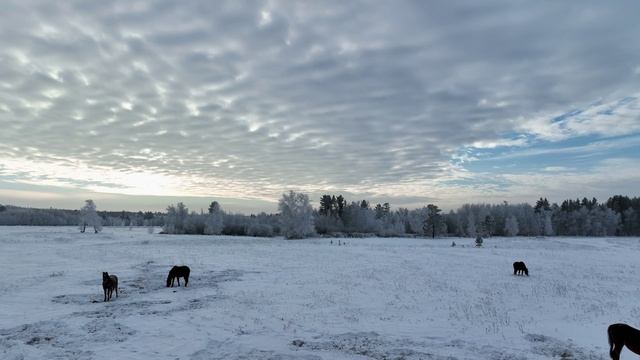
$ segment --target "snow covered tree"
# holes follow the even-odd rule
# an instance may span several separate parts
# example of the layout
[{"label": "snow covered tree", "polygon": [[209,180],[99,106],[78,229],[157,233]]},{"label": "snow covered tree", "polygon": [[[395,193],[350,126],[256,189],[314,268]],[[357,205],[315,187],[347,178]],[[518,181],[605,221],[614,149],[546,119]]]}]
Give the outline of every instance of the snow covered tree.
[{"label": "snow covered tree", "polygon": [[545,236],[552,236],[554,235],[553,231],[552,218],[551,211],[545,211],[544,216],[544,232],[543,232]]},{"label": "snow covered tree", "polygon": [[215,213],[220,211],[220,206],[218,202],[216,201],[212,201],[208,208],[208,213],[211,214]]},{"label": "snow covered tree", "polygon": [[280,213],[281,229],[282,235],[288,239],[297,239],[306,237],[314,233],[314,229],[313,210],[309,202],[309,198],[306,194],[298,193],[290,190],[289,194],[283,194],[279,202],[278,207]]},{"label": "snow covered tree", "polygon": [[377,233],[378,236],[401,236],[405,234],[405,225],[398,213],[389,213],[380,219],[378,221],[380,225],[379,231]]},{"label": "snow covered tree", "polygon": [[362,206],[367,202],[363,200],[363,201],[359,203],[353,202],[343,210],[343,220],[346,232],[355,233],[379,233],[381,226],[381,224],[375,216],[375,211],[368,207]]},{"label": "snow covered tree", "polygon": [[223,222],[224,214],[218,202],[214,200],[209,207],[209,214],[205,216],[205,224],[204,233],[208,235],[217,235],[221,234],[224,226]]},{"label": "snow covered tree", "polygon": [[505,230],[504,228],[505,235],[510,236],[514,236],[518,235],[519,229],[517,218],[513,215],[511,215],[506,219],[505,224]]},{"label": "snow covered tree", "polygon": [[475,237],[477,234],[476,226],[475,221],[473,214],[470,213],[468,217],[467,230],[467,235],[470,237]]},{"label": "snow covered tree", "polygon": [[85,231],[87,226],[91,226],[94,228],[94,232],[97,233],[102,230],[102,220],[98,214],[97,215],[96,206],[93,200],[90,199],[85,201],[85,205],[80,209],[80,230],[83,234]]},{"label": "snow covered tree", "polygon": [[163,229],[163,232],[169,234],[185,234],[185,222],[189,214],[188,208],[181,201],[175,206],[170,204],[167,208],[167,213]]}]

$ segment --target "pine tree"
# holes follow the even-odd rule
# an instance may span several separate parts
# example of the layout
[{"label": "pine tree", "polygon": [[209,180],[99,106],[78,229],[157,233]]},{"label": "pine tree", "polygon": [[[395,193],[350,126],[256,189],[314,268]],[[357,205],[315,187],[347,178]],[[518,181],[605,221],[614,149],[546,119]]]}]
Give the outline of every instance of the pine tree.
[{"label": "pine tree", "polygon": [[435,238],[437,233],[438,234],[441,232],[443,224],[442,217],[440,214],[441,210],[436,205],[430,204],[427,207],[427,216],[424,221],[423,230],[425,234],[431,234],[432,238]]}]

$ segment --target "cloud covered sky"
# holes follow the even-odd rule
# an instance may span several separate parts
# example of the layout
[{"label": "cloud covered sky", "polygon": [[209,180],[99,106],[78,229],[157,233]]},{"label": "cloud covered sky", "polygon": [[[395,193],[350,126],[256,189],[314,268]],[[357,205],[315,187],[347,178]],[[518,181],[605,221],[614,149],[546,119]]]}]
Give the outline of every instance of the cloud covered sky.
[{"label": "cloud covered sky", "polygon": [[451,209],[465,202],[533,201],[541,195],[557,201],[578,196],[605,198],[616,193],[640,196],[640,26],[638,1],[603,2],[507,1],[460,2],[440,1],[227,1],[85,2],[7,1],[0,16],[0,203],[40,206],[81,207],[83,199],[92,197],[102,209],[159,209],[181,199],[195,209],[217,198],[227,210],[243,211],[273,210],[281,192],[291,189],[308,192],[314,201],[323,193],[344,193],[350,201],[365,198],[398,206],[417,207],[432,202]]}]

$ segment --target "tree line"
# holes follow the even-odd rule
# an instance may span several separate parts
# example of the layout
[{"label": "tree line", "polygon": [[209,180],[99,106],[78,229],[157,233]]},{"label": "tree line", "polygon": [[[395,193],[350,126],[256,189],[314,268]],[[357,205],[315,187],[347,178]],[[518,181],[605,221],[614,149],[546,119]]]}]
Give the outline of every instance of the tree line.
[{"label": "tree line", "polygon": [[[392,209],[390,203],[372,204],[367,200],[349,201],[341,194],[326,194],[320,197],[318,207],[314,210],[307,195],[300,193],[290,192],[283,195],[278,204],[278,212],[274,214],[261,213],[248,215],[229,213],[223,210],[217,200],[212,202],[206,211],[191,211],[181,202],[167,206],[166,212],[115,212],[107,211],[87,210],[87,204],[80,210],[36,209],[0,205],[0,225],[74,225],[135,226],[162,227],[162,232],[169,234],[238,235],[250,236],[299,238],[318,235],[335,237],[398,236],[440,237],[445,236],[473,237],[512,236],[640,236],[640,198],[616,195],[601,203],[596,198],[568,199],[559,203],[551,203],[545,198],[539,198],[533,205],[526,203],[512,204],[505,202],[498,204],[465,204],[455,210],[444,212],[434,203],[417,209],[398,208]],[[88,216],[93,217],[89,225]]]}]

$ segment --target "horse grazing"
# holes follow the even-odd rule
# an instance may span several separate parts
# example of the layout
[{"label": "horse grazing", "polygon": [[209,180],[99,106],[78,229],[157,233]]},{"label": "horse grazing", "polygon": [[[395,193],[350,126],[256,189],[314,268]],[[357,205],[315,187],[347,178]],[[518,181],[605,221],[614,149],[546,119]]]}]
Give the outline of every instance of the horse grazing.
[{"label": "horse grazing", "polygon": [[102,285],[104,293],[104,301],[110,301],[115,288],[116,296],[118,298],[118,279],[116,275],[109,275],[108,272],[103,272],[103,278]]},{"label": "horse grazing", "polygon": [[524,275],[529,276],[527,267],[526,266],[524,262],[520,261],[513,263],[514,273],[514,275]]},{"label": "horse grazing", "polygon": [[180,286],[179,278],[181,277],[184,278],[184,282],[185,282],[184,286],[187,287],[189,279],[190,272],[190,268],[187,266],[173,266],[168,275],[166,287],[173,287],[174,282],[177,278],[178,286]]},{"label": "horse grazing", "polygon": [[640,355],[640,330],[634,328],[626,324],[620,323],[613,324],[608,327],[608,339],[610,346],[610,357],[614,360],[619,360],[622,349],[626,345],[629,350],[636,354]]}]

